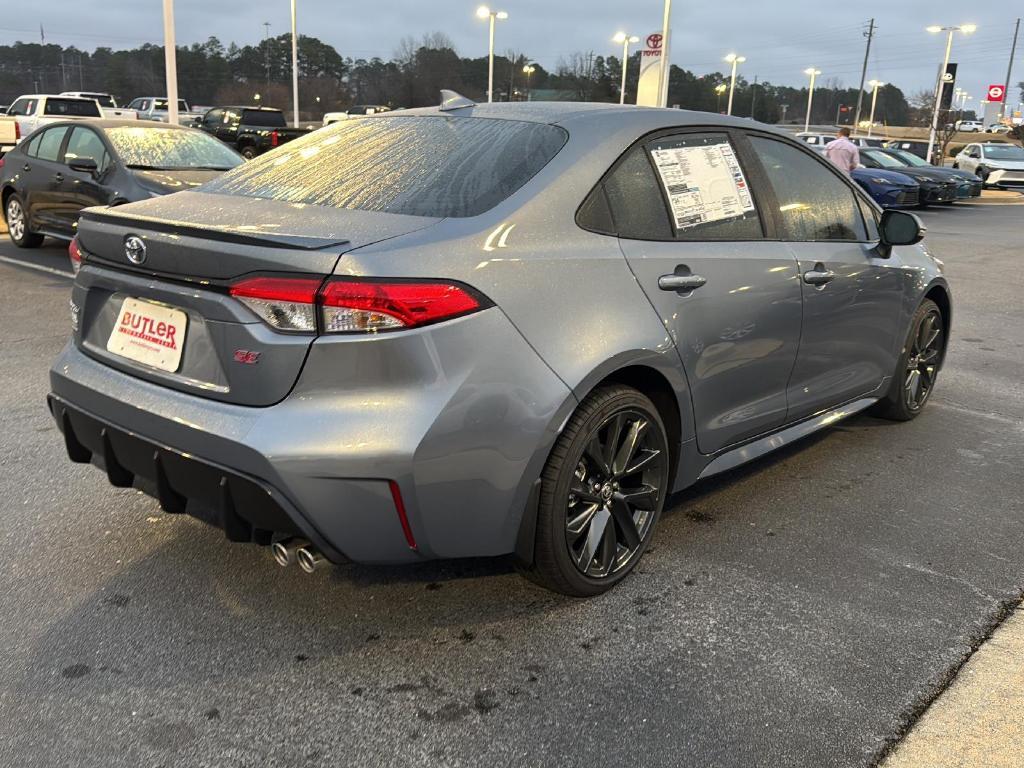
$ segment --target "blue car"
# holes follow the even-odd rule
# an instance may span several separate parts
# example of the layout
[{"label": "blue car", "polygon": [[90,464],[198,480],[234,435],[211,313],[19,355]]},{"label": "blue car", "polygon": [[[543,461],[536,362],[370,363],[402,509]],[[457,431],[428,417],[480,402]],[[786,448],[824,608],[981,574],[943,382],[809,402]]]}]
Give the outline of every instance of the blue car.
[{"label": "blue car", "polygon": [[920,184],[912,178],[899,172],[872,168],[868,169],[859,168],[852,171],[852,177],[882,208],[895,208],[918,207],[920,200]]}]

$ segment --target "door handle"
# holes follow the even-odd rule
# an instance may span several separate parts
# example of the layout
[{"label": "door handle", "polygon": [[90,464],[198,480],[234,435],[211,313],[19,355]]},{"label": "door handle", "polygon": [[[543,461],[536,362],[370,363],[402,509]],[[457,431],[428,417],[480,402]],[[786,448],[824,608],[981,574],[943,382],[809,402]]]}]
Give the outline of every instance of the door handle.
[{"label": "door handle", "polygon": [[832,270],[824,269],[819,263],[814,269],[803,273],[803,279],[805,283],[816,286],[821,287],[832,281],[836,276]]},{"label": "door handle", "polygon": [[58,172],[54,175],[53,180],[57,183],[62,183],[64,179],[64,178],[63,174]]},{"label": "door handle", "polygon": [[26,163],[25,163],[23,167],[23,171],[28,173],[31,169],[31,168],[30,164]]},{"label": "door handle", "polygon": [[669,274],[658,277],[658,286],[661,290],[670,291],[691,291],[700,287],[706,284],[706,279],[700,275],[690,274]]}]

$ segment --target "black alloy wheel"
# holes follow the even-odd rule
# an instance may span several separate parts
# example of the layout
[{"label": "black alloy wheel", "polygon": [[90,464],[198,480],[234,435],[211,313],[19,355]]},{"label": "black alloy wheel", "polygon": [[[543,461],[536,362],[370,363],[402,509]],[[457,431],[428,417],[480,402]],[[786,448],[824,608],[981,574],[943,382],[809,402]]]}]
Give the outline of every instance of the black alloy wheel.
[{"label": "black alloy wheel", "polygon": [[533,569],[527,574],[541,585],[571,596],[589,596],[604,592],[624,577],[636,565],[648,543],[667,494],[671,463],[665,429],[655,405],[639,391],[621,384],[598,388],[578,408],[558,440],[543,474]]},{"label": "black alloy wheel", "polygon": [[898,421],[905,421],[915,418],[923,409],[933,391],[942,361],[945,339],[945,327],[943,315],[935,302],[925,299],[915,313],[887,396],[879,402],[878,415]]}]

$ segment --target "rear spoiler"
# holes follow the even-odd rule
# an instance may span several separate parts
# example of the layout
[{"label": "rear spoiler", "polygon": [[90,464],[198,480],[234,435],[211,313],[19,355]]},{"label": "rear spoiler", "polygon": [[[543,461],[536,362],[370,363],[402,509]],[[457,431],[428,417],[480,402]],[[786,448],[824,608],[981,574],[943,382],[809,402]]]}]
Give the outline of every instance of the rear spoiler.
[{"label": "rear spoiler", "polygon": [[258,231],[255,227],[240,226],[235,228],[196,226],[141,216],[121,214],[115,209],[92,208],[82,212],[80,219],[126,226],[144,226],[147,230],[179,236],[194,237],[246,245],[271,246],[289,249],[312,251],[349,244],[350,240],[343,238],[331,237],[326,238]]}]

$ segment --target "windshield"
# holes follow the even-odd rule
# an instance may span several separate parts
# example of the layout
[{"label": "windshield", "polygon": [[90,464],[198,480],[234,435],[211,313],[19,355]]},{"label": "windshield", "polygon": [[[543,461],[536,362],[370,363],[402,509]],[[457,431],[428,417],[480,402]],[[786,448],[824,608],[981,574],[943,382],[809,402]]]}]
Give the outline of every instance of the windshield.
[{"label": "windshield", "polygon": [[167,170],[177,170],[195,168],[231,169],[243,162],[240,156],[217,139],[202,132],[158,126],[120,126],[107,129],[106,134],[122,162],[128,167]]},{"label": "windshield", "polygon": [[892,150],[890,154],[896,155],[900,160],[905,161],[906,164],[917,167],[926,166],[930,165],[923,159],[906,150]]},{"label": "windshield", "polygon": [[434,217],[465,217],[479,215],[509,197],[555,156],[567,140],[567,132],[556,126],[538,123],[471,117],[405,116],[401,117],[376,117],[335,123],[262,156],[213,181],[204,191],[334,207]]},{"label": "windshield", "polygon": [[250,126],[275,128],[282,127],[286,127],[286,121],[282,112],[275,110],[251,110],[247,109],[242,111],[241,123]]},{"label": "windshield", "polygon": [[907,166],[895,158],[885,153],[869,150],[862,150],[860,154],[874,161],[880,166],[884,168],[902,168]]},{"label": "windshield", "polygon": [[987,159],[1024,161],[1024,149],[1014,146],[1009,145],[1005,146],[984,146],[984,154]]},{"label": "windshield", "polygon": [[44,107],[44,114],[50,116],[93,117],[100,117],[101,113],[96,102],[90,99],[68,98],[47,98]]}]

